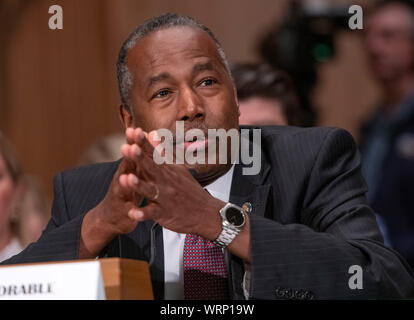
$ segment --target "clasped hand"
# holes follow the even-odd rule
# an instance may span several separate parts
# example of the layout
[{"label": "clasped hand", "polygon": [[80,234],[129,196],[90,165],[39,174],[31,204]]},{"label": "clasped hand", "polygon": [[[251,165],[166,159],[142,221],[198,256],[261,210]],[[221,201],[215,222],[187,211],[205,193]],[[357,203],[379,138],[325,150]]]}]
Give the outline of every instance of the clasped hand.
[{"label": "clasped hand", "polygon": [[[205,191],[184,165],[170,164],[156,164],[153,160],[154,149],[159,142],[155,142],[151,139],[152,134],[145,133],[142,129],[127,128],[126,133],[127,143],[122,146],[123,159],[115,175],[108,192],[101,204],[101,219],[110,225],[116,234],[128,233],[134,230],[139,222],[150,219],[164,227],[175,232],[197,234],[212,241],[221,233],[221,219],[218,211],[226,204],[213,197]],[[143,199],[147,200],[147,205],[141,206]]]}]

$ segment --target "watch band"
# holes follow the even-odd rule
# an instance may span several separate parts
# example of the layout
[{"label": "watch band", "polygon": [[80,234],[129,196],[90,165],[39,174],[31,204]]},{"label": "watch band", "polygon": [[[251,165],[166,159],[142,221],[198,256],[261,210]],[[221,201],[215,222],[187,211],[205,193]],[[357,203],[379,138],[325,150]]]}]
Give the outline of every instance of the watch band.
[{"label": "watch band", "polygon": [[241,230],[232,225],[227,221],[223,219],[222,223],[222,227],[223,227],[222,231],[218,238],[216,240],[212,241],[212,243],[219,247],[224,248],[228,246],[238,234]]},{"label": "watch band", "polygon": [[218,237],[218,238],[211,242],[217,246],[222,248],[226,248],[240,232],[242,226],[239,227],[234,225],[228,221],[225,214],[229,207],[231,207],[239,209],[242,213],[246,214],[243,208],[241,208],[233,204],[229,203],[228,203],[220,210],[220,214],[222,218],[222,231]]}]

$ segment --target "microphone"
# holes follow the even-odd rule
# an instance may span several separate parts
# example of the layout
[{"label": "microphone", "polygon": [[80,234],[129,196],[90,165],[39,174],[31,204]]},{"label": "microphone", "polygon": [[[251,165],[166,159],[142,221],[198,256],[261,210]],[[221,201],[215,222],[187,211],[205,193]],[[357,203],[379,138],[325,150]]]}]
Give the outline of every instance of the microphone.
[{"label": "microphone", "polygon": [[160,225],[156,222],[155,221],[151,228],[150,235],[150,253],[149,266],[150,268],[153,264],[155,260],[156,254],[155,234],[155,229]]}]

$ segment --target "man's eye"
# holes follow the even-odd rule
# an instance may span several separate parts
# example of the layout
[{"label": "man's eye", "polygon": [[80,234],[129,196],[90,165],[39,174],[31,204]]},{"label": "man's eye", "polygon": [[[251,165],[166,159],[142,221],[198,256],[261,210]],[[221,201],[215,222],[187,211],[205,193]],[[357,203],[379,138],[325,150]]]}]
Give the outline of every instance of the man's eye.
[{"label": "man's eye", "polygon": [[161,90],[157,92],[153,97],[154,98],[162,98],[166,96],[171,92],[167,90]]},{"label": "man's eye", "polygon": [[161,90],[156,92],[151,98],[151,99],[158,98],[163,98],[167,96],[171,93],[171,91],[167,89],[163,89]]},{"label": "man's eye", "polygon": [[201,84],[203,86],[210,86],[214,84],[215,83],[217,82],[213,79],[206,79],[202,81]]}]

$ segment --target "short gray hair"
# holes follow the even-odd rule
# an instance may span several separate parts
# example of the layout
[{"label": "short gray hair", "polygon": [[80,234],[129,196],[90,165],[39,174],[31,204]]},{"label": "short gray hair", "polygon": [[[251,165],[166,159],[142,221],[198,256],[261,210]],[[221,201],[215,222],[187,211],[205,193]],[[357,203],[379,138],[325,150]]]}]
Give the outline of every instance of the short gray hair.
[{"label": "short gray hair", "polygon": [[132,114],[130,95],[130,91],[132,87],[133,77],[127,67],[126,62],[129,50],[135,46],[138,41],[150,33],[160,30],[180,26],[185,26],[198,28],[206,32],[214,41],[221,59],[230,77],[231,77],[231,71],[223,50],[219,42],[209,28],[190,17],[176,14],[166,13],[166,14],[147,20],[136,28],[128,37],[123,44],[118,55],[117,66],[117,74],[120,97],[123,105]]}]

